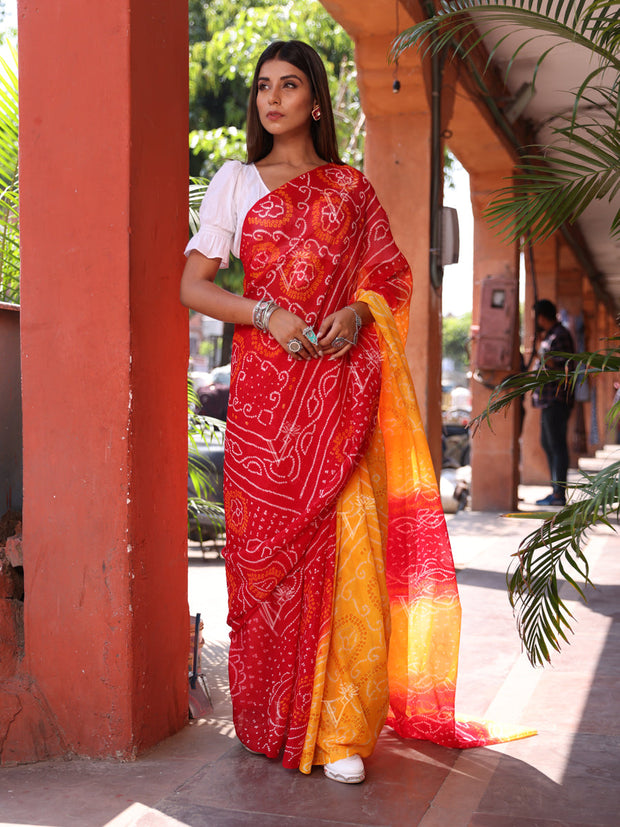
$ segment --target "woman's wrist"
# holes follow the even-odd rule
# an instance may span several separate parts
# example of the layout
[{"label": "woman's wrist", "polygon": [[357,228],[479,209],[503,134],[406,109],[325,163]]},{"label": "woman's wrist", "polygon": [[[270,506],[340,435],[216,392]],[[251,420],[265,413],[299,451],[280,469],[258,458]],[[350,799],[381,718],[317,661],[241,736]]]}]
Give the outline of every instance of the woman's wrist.
[{"label": "woman's wrist", "polygon": [[280,306],[273,300],[269,298],[267,299],[260,299],[254,306],[252,313],[252,323],[257,329],[263,332],[269,332],[269,323],[271,316]]},{"label": "woman's wrist", "polygon": [[367,303],[362,301],[352,302],[347,306],[354,310],[360,317],[362,321],[362,325],[371,324],[374,320],[374,319]]},{"label": "woman's wrist", "polygon": [[344,309],[351,311],[353,313],[355,321],[355,330],[352,336],[352,344],[356,346],[359,334],[359,333],[363,325],[363,320],[354,303],[350,305],[347,305]]}]

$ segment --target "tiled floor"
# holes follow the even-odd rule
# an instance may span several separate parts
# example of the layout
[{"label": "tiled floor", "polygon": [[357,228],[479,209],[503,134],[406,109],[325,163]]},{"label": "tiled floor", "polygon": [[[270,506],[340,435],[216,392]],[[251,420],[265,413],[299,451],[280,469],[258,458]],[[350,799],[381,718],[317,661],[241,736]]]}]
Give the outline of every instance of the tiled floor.
[{"label": "tiled floor", "polygon": [[[214,712],[132,763],[63,761],[0,770],[0,825],[46,825],[50,827],[223,827],[342,827],[348,825],[447,827],[619,827],[620,818],[620,538],[605,528],[592,537],[588,552],[597,591],[589,590],[587,606],[567,593],[575,616],[575,636],[549,668],[533,669],[522,654],[505,588],[505,572],[511,554],[532,525],[491,515],[463,512],[448,518],[463,606],[463,627],[457,707],[464,714],[536,727],[538,736],[489,748],[458,752],[423,742],[404,741],[386,728],[372,757],[367,762],[367,782],[352,787],[327,781],[318,767],[308,776],[282,768],[279,762],[248,754],[237,742],[231,722],[226,670],[225,581],[222,561],[191,556],[189,567],[189,608],[204,613],[209,646],[205,656]],[[541,492],[525,489],[524,497],[534,500]]]}]

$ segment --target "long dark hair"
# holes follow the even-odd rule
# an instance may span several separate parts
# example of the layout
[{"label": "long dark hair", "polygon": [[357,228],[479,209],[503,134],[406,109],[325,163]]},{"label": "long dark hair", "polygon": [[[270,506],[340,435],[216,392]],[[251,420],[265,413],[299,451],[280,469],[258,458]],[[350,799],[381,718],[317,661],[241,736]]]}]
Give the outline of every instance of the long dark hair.
[{"label": "long dark hair", "polygon": [[276,58],[291,64],[303,72],[309,79],[312,93],[320,108],[321,117],[318,122],[311,118],[310,131],[316,153],[325,161],[338,164],[344,163],[339,156],[334,119],[326,72],[322,60],[314,49],[302,41],[292,40],[290,41],[275,41],[266,48],[258,60],[251,87],[248,106],[247,121],[247,162],[253,163],[267,156],[273,147],[273,136],[264,129],[260,121],[256,101],[261,67],[265,62]]}]

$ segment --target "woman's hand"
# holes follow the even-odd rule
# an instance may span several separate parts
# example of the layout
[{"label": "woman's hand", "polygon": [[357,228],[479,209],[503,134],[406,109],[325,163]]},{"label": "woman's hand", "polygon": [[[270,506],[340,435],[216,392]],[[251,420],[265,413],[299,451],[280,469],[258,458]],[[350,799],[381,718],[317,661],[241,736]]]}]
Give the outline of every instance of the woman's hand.
[{"label": "woman's hand", "polygon": [[[279,307],[271,315],[268,326],[269,332],[289,355],[298,360],[308,360],[322,356],[322,349],[311,339],[316,338],[305,320],[283,308]],[[289,348],[292,341],[295,348],[295,342],[300,342],[300,349],[294,352]]]},{"label": "woman's hand", "polygon": [[354,347],[357,331],[357,317],[361,318],[362,324],[366,324],[373,320],[367,304],[363,302],[357,302],[343,308],[328,316],[324,319],[318,333],[318,342],[323,354],[329,356],[333,359],[342,357]]}]

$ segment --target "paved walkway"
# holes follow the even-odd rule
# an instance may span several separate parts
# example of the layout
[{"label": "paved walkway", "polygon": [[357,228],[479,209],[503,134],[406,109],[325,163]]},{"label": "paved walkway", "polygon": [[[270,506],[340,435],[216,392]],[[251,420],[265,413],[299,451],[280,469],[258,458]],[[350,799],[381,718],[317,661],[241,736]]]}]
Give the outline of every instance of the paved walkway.
[{"label": "paved walkway", "polygon": [[[268,827],[340,827],[362,825],[377,827],[606,827],[620,826],[620,538],[608,529],[595,532],[587,550],[597,590],[589,590],[587,606],[569,595],[575,618],[575,637],[549,668],[533,669],[522,654],[505,588],[505,572],[511,554],[534,524],[487,514],[463,512],[447,518],[459,577],[464,616],[457,707],[462,714],[537,727],[537,737],[493,747],[459,752],[423,742],[402,741],[386,728],[367,767],[367,782],[355,787],[327,781],[317,767],[309,777],[284,768],[276,761],[248,754],[237,742],[232,725],[226,670],[225,581],[222,561],[191,553],[189,564],[189,609],[205,614],[207,640],[206,666],[214,707],[212,715],[171,738],[132,763],[80,760],[51,762],[0,770],[0,825],[46,825],[50,827]],[[526,505],[547,490],[521,489]]]}]

